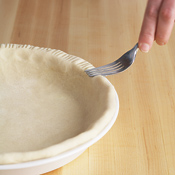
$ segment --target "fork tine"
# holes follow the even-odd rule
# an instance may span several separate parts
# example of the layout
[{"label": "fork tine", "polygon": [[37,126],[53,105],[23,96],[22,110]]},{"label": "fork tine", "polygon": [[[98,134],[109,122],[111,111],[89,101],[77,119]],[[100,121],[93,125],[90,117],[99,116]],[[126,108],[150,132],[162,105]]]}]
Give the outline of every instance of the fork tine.
[{"label": "fork tine", "polygon": [[108,70],[115,69],[119,67],[120,67],[121,63],[117,61],[116,65],[115,62],[109,64],[104,66],[99,67],[86,70],[85,72],[91,72],[91,73],[99,71],[100,72]]},{"label": "fork tine", "polygon": [[123,66],[119,69],[115,69],[112,71],[105,72],[101,72],[97,71],[92,73],[93,72],[88,72],[88,74],[87,72],[88,76],[93,77],[99,75],[105,76],[115,74],[121,72],[125,70],[125,68]]},{"label": "fork tine", "polygon": [[108,67],[115,65],[117,65],[119,62],[120,57],[119,59],[114,61],[115,62],[109,63],[109,64],[98,67],[87,70],[84,71],[87,72],[90,70],[91,71],[100,69]]},{"label": "fork tine", "polygon": [[122,67],[123,66],[120,61],[117,65],[114,64],[113,66],[109,67],[104,67],[102,70],[101,68],[95,69],[97,68],[91,69],[86,71],[86,73],[91,73],[91,74],[99,72],[97,73],[101,73],[111,71],[116,70]]},{"label": "fork tine", "polygon": [[118,62],[118,64],[115,64],[111,66],[107,66],[101,69],[96,69],[100,71],[105,71],[109,70],[116,69],[120,68],[122,66],[122,62]]},{"label": "fork tine", "polygon": [[117,72],[121,72],[123,70],[124,66],[121,64],[119,64],[121,65],[116,68],[111,69],[107,69],[99,70],[101,69],[97,70],[85,72],[90,76],[103,75],[110,75]]}]

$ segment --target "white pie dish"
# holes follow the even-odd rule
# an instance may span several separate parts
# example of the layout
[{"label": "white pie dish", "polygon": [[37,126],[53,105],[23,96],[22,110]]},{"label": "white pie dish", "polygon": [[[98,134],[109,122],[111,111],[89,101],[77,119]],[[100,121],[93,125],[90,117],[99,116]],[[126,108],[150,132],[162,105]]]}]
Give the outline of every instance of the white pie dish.
[{"label": "white pie dish", "polygon": [[[2,145],[7,139],[2,136],[0,142],[0,174],[6,175],[7,174],[40,174],[61,167],[74,159],[90,146],[104,136],[114,123],[117,117],[119,106],[118,97],[114,88],[106,78],[100,76],[92,79],[85,74],[83,70],[92,67],[91,65],[82,59],[74,56],[69,55],[61,51],[35,47],[27,45],[11,45],[1,45],[1,50],[0,54],[1,58],[1,69],[3,73],[0,77],[1,85],[5,78],[5,84],[8,83],[0,87],[10,100],[0,99],[3,103],[11,106],[18,104],[18,105],[15,109],[19,106],[18,101],[13,102],[13,98],[7,96],[12,93],[7,94],[6,89],[11,89],[11,83],[17,90],[11,96],[18,100],[26,98],[22,103],[25,106],[21,110],[17,111],[20,115],[16,115],[17,119],[24,125],[23,130],[25,130],[25,120],[30,119],[31,112],[26,116],[29,118],[25,119],[26,112],[25,101],[30,104],[29,106],[32,111],[37,111],[37,117],[46,113],[46,120],[44,120],[45,118],[40,119],[41,124],[36,126],[32,126],[31,133],[35,132],[38,133],[42,130],[44,135],[48,133],[47,137],[41,134],[34,140],[32,140],[36,133],[34,133],[31,139],[28,135],[30,142],[20,135],[21,131],[15,124],[8,123],[15,131],[16,129],[19,136],[25,140],[23,144],[21,140],[21,145],[25,144],[25,147],[18,150],[19,145],[14,146],[14,148],[9,146],[11,144]],[[58,102],[58,106],[51,105],[57,101],[53,101],[54,96],[60,97],[60,94],[65,94],[62,90],[66,88],[66,93],[62,99],[64,104],[66,103],[73,105],[73,111],[77,115],[73,115],[71,110],[62,117],[63,113],[59,114],[58,119],[52,118],[58,121],[58,129],[54,121],[50,121],[47,117],[49,111],[55,109],[57,113],[63,108],[67,109],[68,105],[64,106],[57,110],[62,103]],[[37,104],[33,104],[34,99],[38,103],[43,103],[39,98],[35,99],[35,96],[42,91],[41,95],[42,99],[46,98],[42,107],[45,108],[49,105],[49,109],[43,113],[36,108]],[[53,95],[52,93],[59,84],[60,80],[65,85],[57,95]],[[42,88],[29,90],[29,82],[34,88],[35,82],[39,86],[44,83],[45,86],[44,91]],[[43,120],[46,121],[50,122],[48,128],[53,125],[55,129],[47,131],[47,124],[41,127]],[[13,133],[8,134],[10,131],[5,128],[8,137],[12,137]],[[46,142],[50,136],[55,136],[50,142]],[[14,63],[9,59],[15,54]],[[36,81],[30,79],[33,75],[37,77]],[[82,111],[78,108],[75,111],[76,105],[76,101]],[[57,131],[63,124],[65,131],[60,129]],[[38,145],[34,143],[39,140],[38,139],[42,141]],[[20,120],[22,110],[23,117],[22,115],[24,121]],[[49,66],[49,78],[46,73]],[[25,97],[26,92],[31,91],[27,97]],[[83,120],[78,124],[71,121],[78,121]],[[49,83],[53,84],[50,91]],[[28,52],[32,50],[32,57]],[[56,78],[60,74],[62,79]],[[49,113],[49,117],[56,114]],[[71,132],[75,132],[74,135],[68,134]],[[69,77],[71,77],[68,81],[64,79]],[[16,49],[21,52],[16,54]],[[87,96],[93,96],[89,93],[92,93],[95,98]],[[88,104],[84,99],[88,98]],[[30,127],[26,131],[30,133]],[[49,57],[42,58],[48,54]],[[33,102],[29,103],[31,97]],[[38,122],[32,119],[33,123]],[[42,59],[38,59],[38,54]],[[51,62],[46,62],[49,58]],[[35,69],[32,68],[34,62]],[[63,67],[67,64],[71,66]],[[6,73],[6,70],[10,70],[10,72]],[[0,127],[5,127],[1,123]],[[76,131],[76,127],[81,128]],[[16,88],[16,82],[19,84]],[[21,81],[24,85],[21,87]],[[3,122],[3,118],[1,114],[1,119]],[[24,88],[25,92],[21,93]],[[60,90],[57,88],[56,93]],[[93,106],[92,112],[88,112],[90,111]],[[62,136],[58,135],[63,132]],[[21,54],[25,59],[21,58]],[[50,94],[46,96],[42,94]],[[60,136],[59,140],[56,136]],[[68,118],[65,122],[65,120],[68,115]],[[68,129],[72,127],[75,129]],[[44,143],[42,139],[46,140]],[[49,80],[53,77],[52,81]],[[31,94],[34,92],[33,97]],[[28,55],[30,58],[28,61]],[[53,133],[53,135],[48,135]],[[1,110],[5,111],[6,109]]]},{"label": "white pie dish", "polygon": [[[63,166],[75,159],[83,153],[88,147],[92,145],[104,136],[110,129],[113,125],[117,117],[118,113],[118,108],[116,108],[116,112],[111,121],[101,133],[92,140],[83,145],[80,146],[73,150],[69,151],[57,156],[50,158],[46,158],[46,159],[29,162],[17,164],[4,165],[0,165],[0,175],[37,175],[41,174],[54,170]],[[117,93],[116,95],[116,99],[118,99]]]}]

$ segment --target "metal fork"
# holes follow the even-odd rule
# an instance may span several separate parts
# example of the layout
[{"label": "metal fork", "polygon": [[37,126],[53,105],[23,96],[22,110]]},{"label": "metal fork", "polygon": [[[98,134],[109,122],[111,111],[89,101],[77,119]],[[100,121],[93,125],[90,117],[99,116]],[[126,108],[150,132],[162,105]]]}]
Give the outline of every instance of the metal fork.
[{"label": "metal fork", "polygon": [[119,73],[125,70],[130,66],[131,66],[135,59],[137,51],[138,51],[138,42],[133,48],[120,57],[120,58],[113,62],[109,64],[95,68],[85,70],[85,72],[86,72],[88,76],[93,77],[99,75],[101,75],[105,76]]}]

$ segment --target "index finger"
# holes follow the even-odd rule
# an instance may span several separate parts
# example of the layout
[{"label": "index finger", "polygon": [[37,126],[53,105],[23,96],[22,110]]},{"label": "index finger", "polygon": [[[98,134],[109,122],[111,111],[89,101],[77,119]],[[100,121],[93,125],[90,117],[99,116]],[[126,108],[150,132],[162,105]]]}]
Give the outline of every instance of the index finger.
[{"label": "index finger", "polygon": [[144,17],[140,34],[139,39],[139,46],[140,50],[144,52],[148,52],[152,45],[155,37],[157,21],[158,17],[159,9],[161,5],[162,1],[163,0],[148,0],[147,6]]}]

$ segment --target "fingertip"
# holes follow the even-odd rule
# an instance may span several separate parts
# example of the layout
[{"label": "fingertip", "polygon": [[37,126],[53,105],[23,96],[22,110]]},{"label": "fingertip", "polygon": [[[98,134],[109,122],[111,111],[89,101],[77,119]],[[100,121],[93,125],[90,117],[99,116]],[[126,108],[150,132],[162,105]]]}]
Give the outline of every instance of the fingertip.
[{"label": "fingertip", "polygon": [[142,52],[147,53],[148,53],[150,49],[150,45],[146,43],[139,43],[139,48]]},{"label": "fingertip", "polygon": [[164,44],[168,43],[161,40],[156,39],[156,43],[161,46],[166,45]]}]

